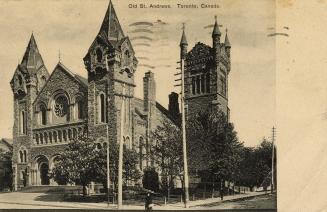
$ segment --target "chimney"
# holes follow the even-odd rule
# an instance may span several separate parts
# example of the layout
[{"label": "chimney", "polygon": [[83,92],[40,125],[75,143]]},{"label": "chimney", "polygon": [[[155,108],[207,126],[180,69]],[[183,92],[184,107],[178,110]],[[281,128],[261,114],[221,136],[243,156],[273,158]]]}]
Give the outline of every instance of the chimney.
[{"label": "chimney", "polygon": [[179,107],[178,94],[174,92],[171,92],[170,96],[169,94],[169,103],[168,107],[169,113],[174,117],[172,118],[177,119],[179,115],[180,111],[179,112]]},{"label": "chimney", "polygon": [[144,93],[144,110],[147,111],[149,110],[149,104],[155,104],[156,100],[156,84],[154,78],[154,72],[153,74],[150,70],[149,72],[146,72],[144,77],[143,80],[144,89],[143,87]]}]

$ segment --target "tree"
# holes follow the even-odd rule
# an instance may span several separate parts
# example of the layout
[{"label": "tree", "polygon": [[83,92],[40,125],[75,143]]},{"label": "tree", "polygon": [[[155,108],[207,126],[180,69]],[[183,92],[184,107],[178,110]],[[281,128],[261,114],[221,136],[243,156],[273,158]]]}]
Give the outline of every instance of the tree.
[{"label": "tree", "polygon": [[83,186],[83,195],[86,196],[86,187],[89,183],[95,179],[98,174],[96,167],[99,160],[99,155],[95,147],[95,144],[89,139],[85,137],[81,137],[72,141],[65,147],[65,149],[58,158],[52,173],[52,177],[57,181],[61,181],[65,179],[70,183],[74,183],[79,184]]},{"label": "tree", "polygon": [[4,165],[4,174],[2,178],[0,179],[2,182],[3,188],[9,188],[12,190],[13,177],[12,162],[12,155],[13,153],[11,148],[9,151],[5,151],[2,149],[0,149],[0,161],[2,161]]},{"label": "tree", "polygon": [[[107,189],[107,144],[103,142],[103,145],[98,145],[89,138],[83,137],[74,140],[68,144],[57,160],[52,176],[58,182],[67,182],[79,184],[83,185],[83,195],[86,195],[86,187],[91,181],[102,183]],[[137,170],[136,165],[138,161],[137,153],[133,150],[124,148],[124,170],[123,175],[125,183],[130,180],[134,181],[140,179],[141,173]],[[118,165],[118,144],[115,142],[110,142],[110,151],[109,155],[110,159],[110,178],[111,182],[117,181]]]},{"label": "tree", "polygon": [[153,158],[158,166],[160,170],[163,177],[162,184],[162,188],[168,192],[173,187],[173,183],[176,178],[180,178],[182,180],[183,161],[182,136],[180,128],[179,128],[171,122],[163,121],[152,133],[152,137],[154,142],[152,143],[151,148],[152,154],[157,156]]},{"label": "tree", "polygon": [[[268,186],[270,182],[271,178],[270,174],[271,174],[272,147],[272,142],[268,141],[267,139],[263,138],[262,142],[255,148],[251,147],[247,147],[243,148],[242,152],[240,170],[240,174],[238,177],[238,182],[243,185],[248,186],[252,189],[255,186],[259,187],[263,185]],[[275,168],[274,170],[276,170],[276,166]]]},{"label": "tree", "polygon": [[210,177],[214,182],[218,179],[222,182],[225,180],[235,180],[237,175],[238,168],[241,160],[240,155],[243,144],[238,141],[237,134],[232,123],[229,123],[224,113],[220,111],[203,111],[205,112],[200,112],[190,120],[188,127],[188,141],[189,149],[188,153],[191,159],[191,162],[198,161],[195,167],[199,167],[200,169],[205,170],[210,173]]},{"label": "tree", "polygon": [[[131,181],[138,181],[141,177],[141,172],[137,168],[138,161],[138,156],[137,152],[133,149],[129,149],[124,146],[123,153],[123,181],[126,186]],[[118,184],[116,182],[118,179],[118,168],[119,146],[117,142],[110,142],[109,152],[110,162],[110,179],[114,186]],[[107,188],[107,146],[105,146],[98,150],[99,157],[99,161],[97,165],[98,172],[97,181],[101,182]]]}]

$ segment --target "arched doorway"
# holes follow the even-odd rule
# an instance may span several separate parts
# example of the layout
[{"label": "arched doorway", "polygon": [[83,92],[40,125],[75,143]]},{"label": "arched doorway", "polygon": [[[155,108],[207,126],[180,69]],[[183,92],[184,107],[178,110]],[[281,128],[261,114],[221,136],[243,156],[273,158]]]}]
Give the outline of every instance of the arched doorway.
[{"label": "arched doorway", "polygon": [[40,164],[40,173],[41,185],[49,185],[50,183],[49,177],[48,175],[49,171],[49,167],[48,163],[43,162],[43,163]]}]

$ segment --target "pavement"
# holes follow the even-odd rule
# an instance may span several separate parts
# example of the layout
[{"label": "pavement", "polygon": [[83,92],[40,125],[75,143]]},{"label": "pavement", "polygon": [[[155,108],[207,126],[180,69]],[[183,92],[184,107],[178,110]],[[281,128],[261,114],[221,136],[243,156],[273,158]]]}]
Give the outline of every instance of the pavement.
[{"label": "pavement", "polygon": [[[117,209],[117,205],[110,204],[109,206],[105,203],[94,203],[72,202],[67,202],[61,201],[63,198],[63,194],[30,193],[16,192],[9,193],[0,193],[0,209],[54,209],[101,209]],[[203,200],[197,200],[189,202],[189,210],[196,210],[206,205],[209,205],[213,203],[220,203],[240,200],[257,196],[265,195],[265,192],[249,192],[251,193],[242,194],[231,196],[225,196],[223,201],[219,198],[211,198]],[[183,203],[180,202],[178,203],[163,205],[155,205],[153,210],[172,210],[185,209]],[[144,206],[138,205],[123,205],[122,209],[131,210],[129,209],[138,210],[144,210]]]}]

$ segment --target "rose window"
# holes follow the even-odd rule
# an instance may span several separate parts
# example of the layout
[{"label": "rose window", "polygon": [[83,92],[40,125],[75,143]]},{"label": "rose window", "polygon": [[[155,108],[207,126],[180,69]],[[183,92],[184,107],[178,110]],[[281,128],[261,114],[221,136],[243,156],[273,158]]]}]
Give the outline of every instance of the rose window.
[{"label": "rose window", "polygon": [[55,113],[58,117],[62,117],[66,115],[68,110],[68,103],[67,98],[63,96],[58,96],[60,97],[56,98],[54,108]]}]

